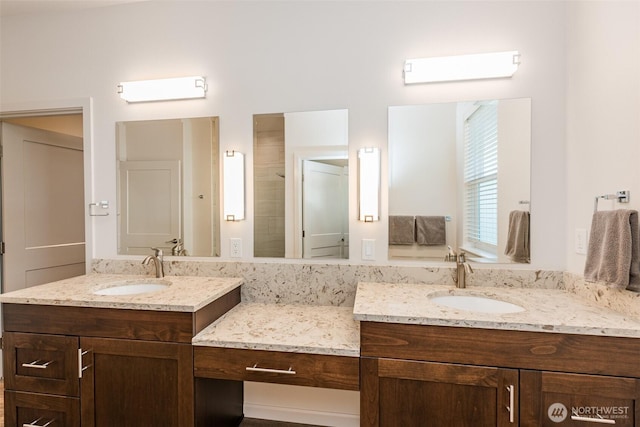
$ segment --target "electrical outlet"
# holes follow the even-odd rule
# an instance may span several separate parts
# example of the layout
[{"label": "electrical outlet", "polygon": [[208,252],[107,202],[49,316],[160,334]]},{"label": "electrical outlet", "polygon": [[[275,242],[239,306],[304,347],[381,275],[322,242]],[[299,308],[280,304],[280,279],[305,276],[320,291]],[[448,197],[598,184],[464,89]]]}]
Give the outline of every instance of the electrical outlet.
[{"label": "electrical outlet", "polygon": [[241,258],[242,256],[242,239],[240,238],[230,238],[230,257],[235,258]]},{"label": "electrical outlet", "polygon": [[587,229],[575,229],[575,252],[578,254],[587,254],[587,245],[588,241],[587,234]]},{"label": "electrical outlet", "polygon": [[362,260],[375,260],[375,239],[362,239]]}]

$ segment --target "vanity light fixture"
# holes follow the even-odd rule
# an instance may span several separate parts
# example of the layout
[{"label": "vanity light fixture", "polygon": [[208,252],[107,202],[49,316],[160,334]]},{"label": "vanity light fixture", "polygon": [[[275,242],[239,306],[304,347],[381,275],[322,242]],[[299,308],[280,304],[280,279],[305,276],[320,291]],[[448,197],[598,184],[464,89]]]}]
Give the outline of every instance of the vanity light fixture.
[{"label": "vanity light fixture", "polygon": [[358,150],[359,168],[359,179],[358,183],[359,191],[359,220],[366,222],[379,221],[379,205],[380,183],[380,148],[362,148]]},{"label": "vanity light fixture", "polygon": [[205,77],[200,76],[185,77],[125,82],[118,84],[118,92],[123,99],[130,103],[140,102],[159,101],[186,99],[206,98],[207,86]]},{"label": "vanity light fixture", "polygon": [[244,155],[236,151],[226,151],[223,158],[223,204],[223,216],[226,221],[236,221],[243,220],[245,216],[245,204],[244,161]]},{"label": "vanity light fixture", "polygon": [[404,80],[406,84],[439,82],[510,77],[515,73],[520,63],[520,55],[518,51],[504,51],[491,53],[429,58],[409,59],[405,61],[404,70]]}]

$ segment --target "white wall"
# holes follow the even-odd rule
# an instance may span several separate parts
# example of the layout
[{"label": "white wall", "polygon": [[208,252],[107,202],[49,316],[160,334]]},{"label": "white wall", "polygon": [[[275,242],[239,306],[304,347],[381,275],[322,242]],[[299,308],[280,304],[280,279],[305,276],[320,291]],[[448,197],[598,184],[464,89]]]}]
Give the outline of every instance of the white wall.
[{"label": "white wall", "polygon": [[[565,105],[565,4],[560,2],[448,2],[366,2],[251,2],[156,2],[152,1],[52,15],[2,17],[0,81],[2,109],[20,103],[93,97],[93,199],[115,201],[115,121],[205,116],[220,116],[220,150],[235,149],[247,153],[247,166],[252,164],[252,114],[268,112],[349,109],[350,165],[357,165],[357,148],[375,145],[387,150],[387,106],[476,99],[532,97],[532,197],[536,214],[532,219],[532,268],[561,269],[565,266],[565,245],[556,238],[566,234],[566,154],[564,146]],[[523,64],[512,79],[404,86],[401,72],[404,58],[479,52],[519,49]],[[116,86],[120,81],[196,74],[207,75],[209,90],[206,100],[135,104],[128,105],[116,95]],[[360,262],[360,238],[376,238],[376,263],[387,263],[387,161],[383,156],[382,221],[370,225],[356,222],[357,201],[351,200],[351,262]],[[247,221],[221,224],[222,258],[228,258],[228,237],[242,237],[246,259],[253,248],[252,211],[253,172],[247,167]],[[116,216],[94,217],[95,257],[108,258],[116,256]],[[350,194],[358,194],[354,174],[350,179]]]},{"label": "white wall", "polygon": [[574,229],[589,229],[593,210],[594,196],[613,193],[619,190],[631,190],[631,199],[628,205],[617,204],[612,201],[599,201],[599,209],[624,208],[640,210],[640,1],[625,2],[571,2],[568,7],[567,46],[567,157],[568,197],[565,203],[568,208],[568,225],[566,239],[568,259],[567,270],[582,274],[586,256],[574,253]]},{"label": "white wall", "polygon": [[[531,128],[530,113],[531,101],[527,99],[499,101],[498,106],[498,185],[499,189],[498,208],[498,245],[497,254],[499,262],[510,262],[510,258],[504,254],[508,237],[510,212],[516,210],[530,210],[530,204],[520,204],[521,201],[530,201],[530,142]],[[533,215],[538,214],[534,209]]]},{"label": "white wall", "polygon": [[[454,248],[458,247],[456,238],[457,208],[456,143],[456,103],[445,103],[414,106],[397,106],[389,109],[388,166],[389,170],[388,189],[388,205],[389,215],[406,215],[413,216],[422,215],[451,217],[451,221],[446,222],[446,243]],[[394,245],[389,248],[389,255],[395,257],[432,257],[442,261],[448,250],[443,246],[422,246],[414,245]]]}]

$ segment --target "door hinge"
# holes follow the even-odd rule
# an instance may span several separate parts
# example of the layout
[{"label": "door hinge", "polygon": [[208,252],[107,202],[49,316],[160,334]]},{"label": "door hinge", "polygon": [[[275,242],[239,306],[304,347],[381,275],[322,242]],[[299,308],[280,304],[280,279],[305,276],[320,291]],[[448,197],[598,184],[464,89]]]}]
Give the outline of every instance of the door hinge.
[{"label": "door hinge", "polygon": [[3,242],[0,242],[0,255],[3,255],[5,252],[5,242],[1,241]]}]

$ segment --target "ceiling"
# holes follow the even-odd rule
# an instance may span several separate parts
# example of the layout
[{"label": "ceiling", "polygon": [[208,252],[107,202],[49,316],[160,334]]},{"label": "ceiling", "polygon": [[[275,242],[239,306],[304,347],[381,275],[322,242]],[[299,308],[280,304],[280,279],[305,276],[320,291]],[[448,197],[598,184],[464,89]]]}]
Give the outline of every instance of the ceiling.
[{"label": "ceiling", "polygon": [[146,0],[0,0],[0,16],[59,13],[68,11],[109,6],[120,4],[137,2]]}]

